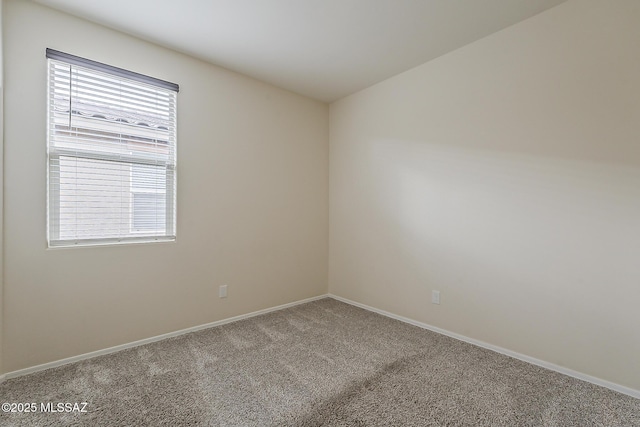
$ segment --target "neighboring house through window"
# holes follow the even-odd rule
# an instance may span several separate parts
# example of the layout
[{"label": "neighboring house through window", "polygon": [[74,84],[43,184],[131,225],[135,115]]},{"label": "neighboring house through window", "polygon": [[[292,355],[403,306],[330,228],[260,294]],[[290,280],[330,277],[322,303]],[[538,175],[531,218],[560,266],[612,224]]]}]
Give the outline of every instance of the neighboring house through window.
[{"label": "neighboring house through window", "polygon": [[165,241],[176,240],[176,109],[177,85],[53,50],[46,49],[49,64],[48,137],[48,239],[50,247],[61,246],[149,241]]},{"label": "neighboring house through window", "polygon": [[164,230],[160,227],[166,223],[166,181],[164,169],[159,167],[144,165],[131,165],[131,172],[131,233],[139,233],[143,234],[151,232],[160,233]]}]

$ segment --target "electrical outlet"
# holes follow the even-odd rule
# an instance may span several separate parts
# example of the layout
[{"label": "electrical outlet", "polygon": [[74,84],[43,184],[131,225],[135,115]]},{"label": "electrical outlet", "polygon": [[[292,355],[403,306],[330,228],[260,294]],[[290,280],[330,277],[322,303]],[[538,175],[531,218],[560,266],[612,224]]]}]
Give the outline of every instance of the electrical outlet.
[{"label": "electrical outlet", "polygon": [[227,296],[227,285],[221,285],[219,288],[219,298],[226,298]]},{"label": "electrical outlet", "polygon": [[432,292],[432,303],[435,304],[440,304],[440,291],[434,290]]}]

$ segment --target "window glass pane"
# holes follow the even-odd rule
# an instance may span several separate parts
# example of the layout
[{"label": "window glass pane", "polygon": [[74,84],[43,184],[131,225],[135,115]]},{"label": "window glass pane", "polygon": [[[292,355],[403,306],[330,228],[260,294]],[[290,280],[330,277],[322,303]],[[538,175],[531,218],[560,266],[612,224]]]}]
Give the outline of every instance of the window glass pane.
[{"label": "window glass pane", "polygon": [[132,165],[131,171],[132,175],[131,180],[131,186],[134,191],[150,191],[166,193],[166,181],[167,177],[165,167],[142,165]]},{"label": "window glass pane", "polygon": [[129,210],[130,204],[130,165],[122,163],[70,157],[60,157],[57,163],[59,170],[59,196],[60,204],[59,223],[61,240],[82,239],[91,239],[111,237],[118,237],[128,232],[129,226],[126,214]]},{"label": "window glass pane", "polygon": [[133,231],[138,233],[141,232],[164,232],[166,220],[165,195],[157,193],[133,193]]}]

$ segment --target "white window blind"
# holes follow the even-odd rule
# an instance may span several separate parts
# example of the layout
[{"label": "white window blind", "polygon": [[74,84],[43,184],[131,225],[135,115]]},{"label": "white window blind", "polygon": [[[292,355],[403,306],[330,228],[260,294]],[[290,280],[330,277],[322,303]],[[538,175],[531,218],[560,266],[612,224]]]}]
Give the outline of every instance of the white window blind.
[{"label": "white window blind", "polygon": [[176,240],[176,109],[177,85],[48,49],[47,53],[49,85],[48,100],[48,239],[50,247],[61,246],[131,242],[136,241],[159,241]]}]

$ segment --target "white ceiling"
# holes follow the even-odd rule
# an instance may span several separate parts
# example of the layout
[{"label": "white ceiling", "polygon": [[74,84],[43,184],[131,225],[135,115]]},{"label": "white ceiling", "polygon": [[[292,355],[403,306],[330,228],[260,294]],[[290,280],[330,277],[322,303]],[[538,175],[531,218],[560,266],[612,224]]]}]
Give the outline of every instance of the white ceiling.
[{"label": "white ceiling", "polygon": [[98,1],[76,0],[34,0],[40,3],[171,48],[286,89],[324,101],[330,102],[374,84],[541,12],[567,0],[114,0]]}]

